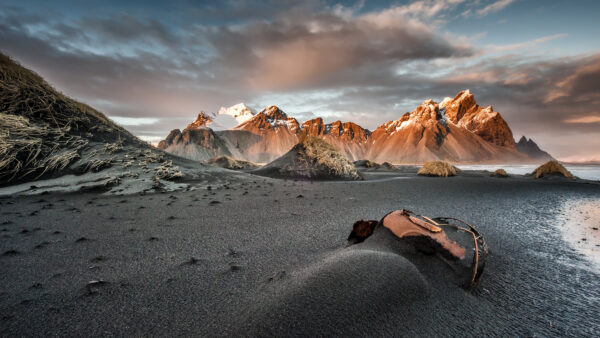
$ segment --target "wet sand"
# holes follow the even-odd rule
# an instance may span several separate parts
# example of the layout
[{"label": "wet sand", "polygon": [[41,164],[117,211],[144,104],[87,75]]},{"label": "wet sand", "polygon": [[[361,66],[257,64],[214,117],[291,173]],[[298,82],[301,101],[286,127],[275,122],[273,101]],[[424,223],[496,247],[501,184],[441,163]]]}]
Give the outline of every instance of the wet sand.
[{"label": "wet sand", "polygon": [[[501,179],[468,175],[443,179],[401,174],[407,179],[389,179],[391,174],[365,174],[375,181],[338,183],[282,181],[251,176],[217,188],[213,186],[191,191],[108,197],[95,192],[0,198],[0,336],[194,335],[205,336],[303,333],[373,336],[407,335],[596,336],[600,333],[600,271],[590,268],[586,258],[567,243],[556,223],[566,198],[600,198],[600,184],[559,181],[538,181],[522,178]],[[411,299],[402,292],[404,264],[382,253],[376,266],[391,266],[388,270],[377,269],[360,255],[343,248],[353,223],[359,219],[379,219],[389,211],[404,208],[428,215],[458,217],[475,223],[487,239],[491,253],[480,287],[470,292],[433,277],[417,264],[428,284],[422,296]],[[324,273],[348,274],[351,284],[341,284],[334,278],[316,278]],[[379,244],[367,244],[367,250],[378,252]],[[302,305],[303,316],[299,318],[297,305]]]}]

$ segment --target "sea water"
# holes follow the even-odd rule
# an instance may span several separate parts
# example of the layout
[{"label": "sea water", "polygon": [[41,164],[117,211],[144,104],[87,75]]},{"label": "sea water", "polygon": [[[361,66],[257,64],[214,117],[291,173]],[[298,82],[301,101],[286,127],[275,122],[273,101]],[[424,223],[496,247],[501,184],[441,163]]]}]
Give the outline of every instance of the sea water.
[{"label": "sea water", "polygon": [[[497,164],[495,165],[456,165],[459,169],[466,170],[486,170],[492,172],[500,168],[504,169],[509,174],[523,175],[532,173],[539,165],[507,165]],[[582,179],[593,180],[600,180],[600,165],[568,164],[564,167],[574,175]]]}]

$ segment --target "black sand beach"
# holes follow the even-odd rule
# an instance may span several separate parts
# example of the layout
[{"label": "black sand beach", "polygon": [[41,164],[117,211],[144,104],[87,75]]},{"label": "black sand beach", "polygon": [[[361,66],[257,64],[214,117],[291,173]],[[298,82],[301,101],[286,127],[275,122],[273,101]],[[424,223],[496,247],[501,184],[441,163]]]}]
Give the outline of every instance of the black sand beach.
[{"label": "black sand beach", "polygon": [[[105,196],[98,193],[54,194],[26,197],[11,197],[0,199],[0,336],[225,336],[229,335],[476,336],[597,336],[600,332],[600,273],[563,240],[558,222],[562,203],[571,198],[600,198],[600,184],[518,178],[499,179],[469,174],[448,178],[433,178],[404,174],[404,178],[392,178],[389,173],[364,173],[367,181],[347,182],[291,182],[252,176],[223,187],[192,191],[123,196]],[[437,273],[442,271],[415,264],[414,269],[379,250],[388,243],[363,243],[369,259],[345,247],[353,222],[360,219],[379,219],[388,212],[402,207],[429,216],[453,216],[475,223],[488,240],[490,254],[482,282],[475,291],[464,290]],[[421,286],[416,269],[420,269],[425,280]]]}]

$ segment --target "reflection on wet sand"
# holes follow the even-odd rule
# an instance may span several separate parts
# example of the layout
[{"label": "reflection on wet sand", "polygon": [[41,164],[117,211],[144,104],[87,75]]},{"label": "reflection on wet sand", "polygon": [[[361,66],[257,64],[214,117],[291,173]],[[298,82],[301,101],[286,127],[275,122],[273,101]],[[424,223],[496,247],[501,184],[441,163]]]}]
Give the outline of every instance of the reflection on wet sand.
[{"label": "reflection on wet sand", "polygon": [[600,199],[571,199],[566,201],[563,205],[562,215],[559,220],[559,224],[563,234],[563,238],[574,248],[580,253],[584,255],[586,259],[592,262],[595,270],[600,271]]}]

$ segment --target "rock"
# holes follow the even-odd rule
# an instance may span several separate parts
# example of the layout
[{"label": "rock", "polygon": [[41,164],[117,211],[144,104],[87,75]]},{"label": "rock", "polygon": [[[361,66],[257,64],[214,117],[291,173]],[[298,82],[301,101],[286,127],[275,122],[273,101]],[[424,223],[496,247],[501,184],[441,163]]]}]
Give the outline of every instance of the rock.
[{"label": "rock", "polygon": [[381,164],[368,160],[359,160],[353,162],[356,168],[361,168],[369,170],[382,171],[397,171],[398,169],[397,167],[392,164],[388,162],[385,162]]},{"label": "rock", "polygon": [[353,164],[358,168],[374,168],[376,169],[381,167],[382,166],[378,163],[368,160],[357,160],[359,161],[354,161]]}]

